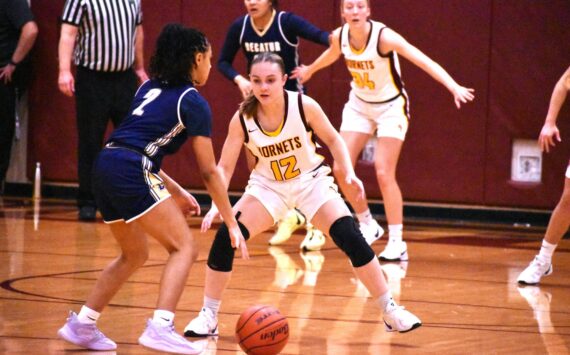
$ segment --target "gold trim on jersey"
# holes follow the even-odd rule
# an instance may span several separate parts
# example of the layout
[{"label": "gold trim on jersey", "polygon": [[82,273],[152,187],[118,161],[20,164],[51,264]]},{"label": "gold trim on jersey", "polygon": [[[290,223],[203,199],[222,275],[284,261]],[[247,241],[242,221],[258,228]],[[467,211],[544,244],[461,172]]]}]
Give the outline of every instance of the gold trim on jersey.
[{"label": "gold trim on jersey", "polygon": [[263,133],[268,136],[273,137],[277,137],[281,132],[283,128],[286,118],[283,118],[281,122],[279,127],[274,131],[273,132],[267,131],[261,127],[261,125],[257,119],[256,117],[255,119],[256,123],[259,127],[262,133]]},{"label": "gold trim on jersey", "polygon": [[368,37],[366,41],[364,46],[361,49],[357,49],[352,46],[350,39],[350,31],[348,28],[348,32],[347,34],[349,47],[354,54],[358,55],[363,53],[367,48],[370,42],[371,37],[373,30],[372,22],[368,21],[370,24],[370,30],[368,34]]},{"label": "gold trim on jersey", "polygon": [[287,118],[289,107],[289,98],[286,90],[283,90],[284,98],[284,115],[285,115],[280,124],[278,128],[274,131],[268,131],[264,129],[257,118],[258,117],[254,117],[254,121],[255,123],[259,128],[262,133],[268,136],[273,137],[277,137],[281,132],[287,120]]},{"label": "gold trim on jersey", "polygon": [[274,9],[273,9],[271,18],[264,28],[260,31],[259,31],[254,22],[252,17],[250,15],[249,17],[251,26],[258,36],[263,37],[269,29],[271,26],[275,18],[276,14],[276,10]]}]

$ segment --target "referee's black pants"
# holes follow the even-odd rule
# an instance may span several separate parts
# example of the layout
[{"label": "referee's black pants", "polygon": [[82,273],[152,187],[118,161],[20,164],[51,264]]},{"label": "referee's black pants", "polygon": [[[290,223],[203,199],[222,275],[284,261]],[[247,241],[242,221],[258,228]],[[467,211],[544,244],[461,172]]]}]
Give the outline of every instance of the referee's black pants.
[{"label": "referee's black pants", "polygon": [[137,78],[133,70],[129,70],[121,72],[99,72],[79,67],[77,69],[75,92],[76,101],[78,138],[78,171],[79,187],[77,199],[78,207],[89,206],[95,206],[91,180],[93,163],[104,142],[104,136],[110,119],[116,128],[129,111],[130,106],[138,85]]},{"label": "referee's black pants", "polygon": [[16,90],[14,85],[12,82],[7,84],[2,80],[0,80],[0,189],[2,189],[1,183],[5,180],[7,171],[9,166],[11,151],[15,129],[16,96]]}]

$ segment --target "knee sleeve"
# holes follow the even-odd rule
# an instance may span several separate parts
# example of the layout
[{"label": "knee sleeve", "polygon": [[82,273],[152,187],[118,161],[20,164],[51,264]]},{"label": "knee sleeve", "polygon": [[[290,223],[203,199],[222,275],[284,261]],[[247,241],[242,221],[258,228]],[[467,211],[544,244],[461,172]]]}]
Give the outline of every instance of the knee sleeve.
[{"label": "knee sleeve", "polygon": [[374,252],[371,247],[367,244],[355,222],[353,217],[349,216],[345,216],[338,219],[331,225],[329,234],[337,246],[350,258],[351,262],[354,267],[360,267],[369,263],[375,256]]},{"label": "knee sleeve", "polygon": [[[229,231],[225,223],[222,223],[217,232],[209,253],[207,265],[213,270],[224,272],[228,272],[232,271],[233,263],[235,252],[232,246]],[[245,240],[249,240],[249,232],[245,226],[240,222],[238,220],[238,225]]]}]

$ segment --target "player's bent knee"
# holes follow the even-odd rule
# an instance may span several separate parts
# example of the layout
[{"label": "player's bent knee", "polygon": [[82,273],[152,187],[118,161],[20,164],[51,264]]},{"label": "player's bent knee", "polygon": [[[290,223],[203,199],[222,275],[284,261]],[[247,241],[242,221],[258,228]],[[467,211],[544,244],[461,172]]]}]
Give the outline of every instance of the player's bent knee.
[{"label": "player's bent knee", "polygon": [[[222,223],[215,236],[208,258],[207,264],[209,268],[216,271],[227,272],[232,271],[235,251],[231,244],[231,241],[229,231],[225,223]],[[245,240],[249,240],[249,231],[242,223],[238,221],[238,225]]]},{"label": "player's bent knee", "polygon": [[375,254],[371,247],[367,244],[354,220],[354,218],[350,216],[345,216],[338,219],[331,225],[329,234],[335,243],[349,258],[354,267],[360,267],[365,265],[375,258]]}]

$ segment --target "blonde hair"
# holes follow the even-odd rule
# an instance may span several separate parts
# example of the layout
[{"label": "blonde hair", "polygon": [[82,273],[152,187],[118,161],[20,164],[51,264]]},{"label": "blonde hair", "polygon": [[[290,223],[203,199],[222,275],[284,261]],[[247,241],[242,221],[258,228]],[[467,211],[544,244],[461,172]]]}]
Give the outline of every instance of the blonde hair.
[{"label": "blonde hair", "polygon": [[[263,52],[254,56],[250,66],[250,72],[254,65],[258,63],[267,62],[271,63],[278,64],[282,74],[285,74],[285,66],[283,61],[281,57],[275,53],[267,52]],[[249,117],[253,117],[257,112],[259,102],[252,90],[245,99],[241,103],[239,107],[239,114]]]}]

